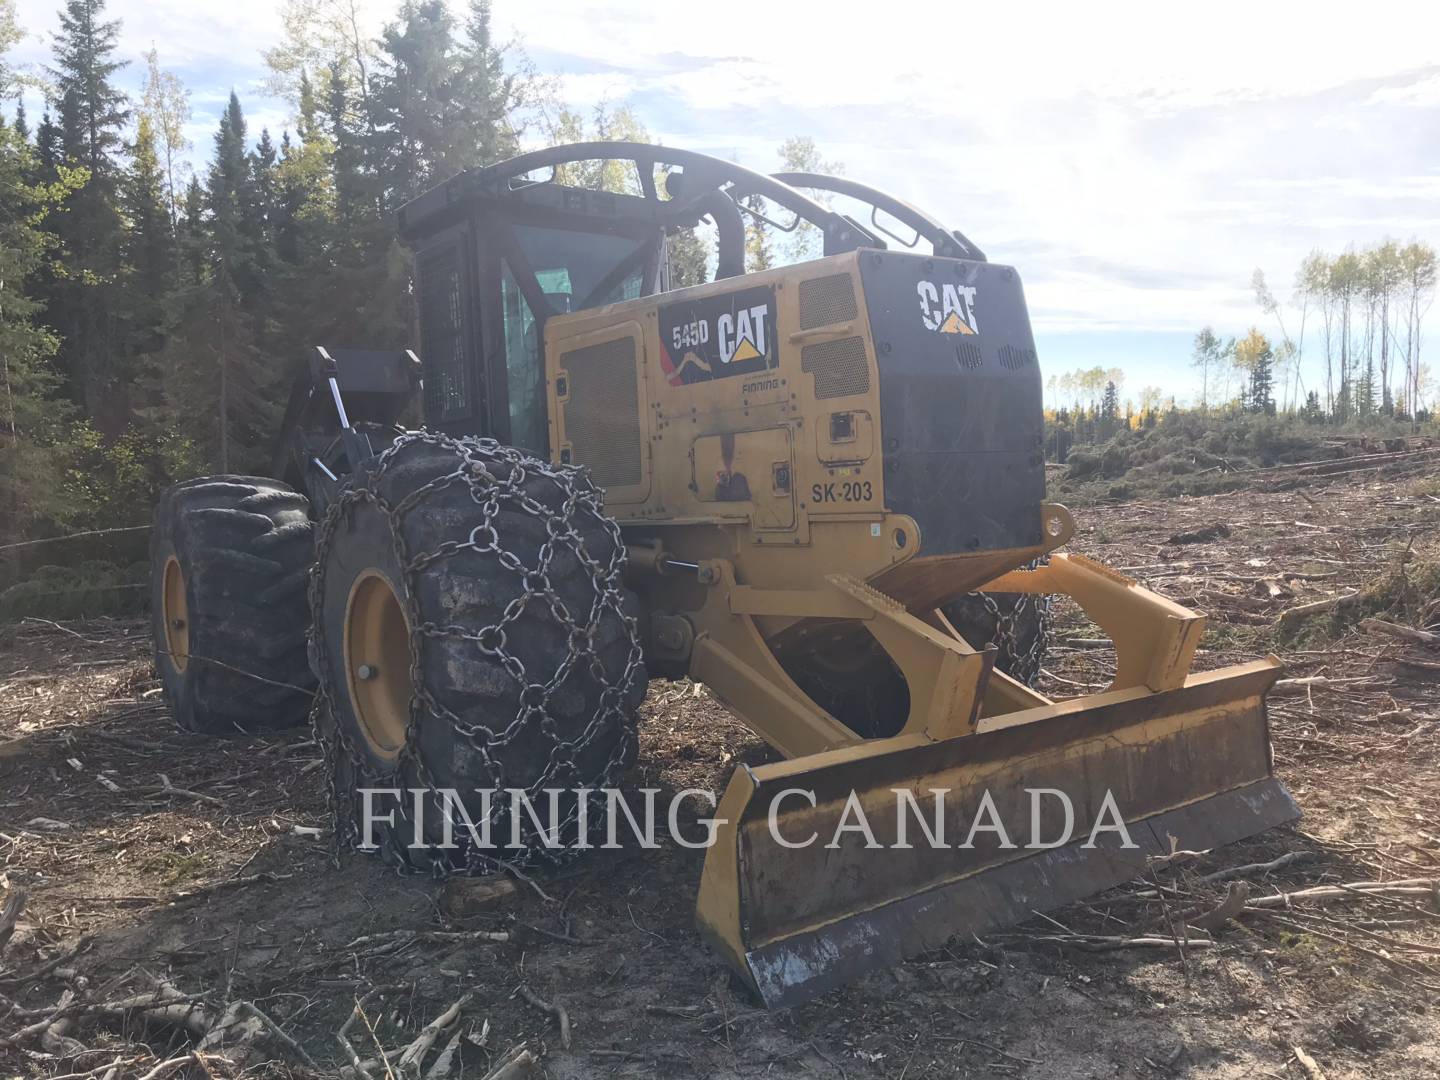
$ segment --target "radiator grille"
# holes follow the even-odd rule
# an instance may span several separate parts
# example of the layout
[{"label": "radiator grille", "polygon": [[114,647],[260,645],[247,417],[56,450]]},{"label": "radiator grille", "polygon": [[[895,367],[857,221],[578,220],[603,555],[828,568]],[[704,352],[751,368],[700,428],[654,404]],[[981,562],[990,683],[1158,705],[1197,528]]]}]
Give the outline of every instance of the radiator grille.
[{"label": "radiator grille", "polygon": [[870,386],[865,345],[862,337],[851,337],[804,347],[801,354],[802,370],[814,375],[816,397],[822,399],[867,393]]},{"label": "radiator grille", "polygon": [[565,431],[577,464],[589,465],[594,481],[604,489],[639,484],[642,478],[642,437],[640,429],[638,382],[635,339],[626,337],[562,353],[560,363],[569,377],[569,399],[565,406]]},{"label": "radiator grille", "polygon": [[1037,361],[1035,350],[1028,348],[1017,348],[1011,345],[1005,345],[1000,349],[999,354],[1001,365],[1009,370],[1019,370]]},{"label": "radiator grille", "polygon": [[799,320],[801,330],[825,326],[853,319],[858,315],[853,284],[849,274],[839,274],[802,281],[799,287]]},{"label": "radiator grille", "polygon": [[468,416],[471,412],[469,369],[466,359],[466,322],[458,246],[421,259],[419,278],[421,313],[425,416],[432,423]]},{"label": "radiator grille", "polygon": [[978,369],[983,363],[983,357],[978,346],[970,342],[959,342],[956,347],[957,362],[962,369],[972,371]]}]

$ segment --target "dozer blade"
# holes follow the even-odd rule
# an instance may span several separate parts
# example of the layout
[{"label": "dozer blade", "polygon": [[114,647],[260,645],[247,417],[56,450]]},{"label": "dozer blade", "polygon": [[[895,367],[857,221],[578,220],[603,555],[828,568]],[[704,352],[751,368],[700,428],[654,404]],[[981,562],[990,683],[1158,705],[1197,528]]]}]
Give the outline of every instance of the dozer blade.
[{"label": "dozer blade", "polygon": [[[1151,856],[1219,846],[1299,818],[1298,806],[1273,776],[1264,697],[1280,672],[1272,659],[1191,676],[1177,689],[1155,692],[1142,688],[1113,691],[982,720],[976,734],[937,741],[906,734],[736,772],[716,813],[722,824],[705,865],[697,911],[700,927],[770,1008],[792,1005],[961,935],[982,934],[1137,877]],[[1074,811],[1069,842],[1041,848],[1065,839],[1066,813],[1062,798],[1041,788],[1065,792]]]}]

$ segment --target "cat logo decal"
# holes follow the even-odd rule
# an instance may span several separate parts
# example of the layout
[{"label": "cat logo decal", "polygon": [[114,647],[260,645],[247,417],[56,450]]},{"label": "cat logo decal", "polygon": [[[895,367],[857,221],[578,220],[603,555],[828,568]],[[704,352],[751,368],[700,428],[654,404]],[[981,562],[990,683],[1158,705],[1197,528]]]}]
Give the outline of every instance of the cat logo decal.
[{"label": "cat logo decal", "polygon": [[943,334],[973,335],[979,333],[975,312],[976,287],[946,283],[938,286],[933,282],[922,280],[916,283],[923,323],[926,329]]}]

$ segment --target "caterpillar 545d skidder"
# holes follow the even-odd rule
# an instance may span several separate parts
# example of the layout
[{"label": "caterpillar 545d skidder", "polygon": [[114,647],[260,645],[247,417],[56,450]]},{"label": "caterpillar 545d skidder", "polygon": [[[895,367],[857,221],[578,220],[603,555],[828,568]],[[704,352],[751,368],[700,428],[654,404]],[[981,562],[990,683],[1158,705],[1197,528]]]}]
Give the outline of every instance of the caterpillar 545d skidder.
[{"label": "caterpillar 545d skidder", "polygon": [[[1081,556],[1052,553],[1073,535],[1071,515],[1044,500],[1041,379],[1019,276],[921,211],[851,181],[803,173],[768,177],[704,155],[640,144],[592,143],[543,150],[458,176],[403,208],[400,229],[415,249],[421,355],[317,349],[291,400],[271,479],[216,475],[177,486],[163,498],[154,537],[156,662],[177,720],[200,731],[299,723],[310,707],[327,752],[340,839],[357,843],[362,788],[431,792],[379,811],[383,853],[414,868],[486,869],[497,856],[469,826],[490,825],[497,846],[518,835],[530,860],[562,859],[596,816],[591,790],[617,786],[635,756],[634,714],[651,675],[699,679],[784,759],[736,771],[721,799],[698,893],[698,925],[768,1005],[789,1004],[960,933],[985,931],[1128,879],[1155,853],[1217,846],[1299,815],[1272,771],[1264,698],[1279,669],[1273,658],[1195,675],[1189,668],[1206,619]],[[1068,593],[1116,643],[1116,677],[1105,693],[1054,701],[1031,689],[1041,644],[1038,596]],[[806,229],[824,257],[745,274],[746,216],[782,230]],[[714,281],[672,289],[671,244],[704,220],[714,232]],[[632,195],[579,186],[596,160],[633,169]],[[395,427],[418,391],[427,428]],[[525,791],[534,814],[496,797],[505,788]]]}]

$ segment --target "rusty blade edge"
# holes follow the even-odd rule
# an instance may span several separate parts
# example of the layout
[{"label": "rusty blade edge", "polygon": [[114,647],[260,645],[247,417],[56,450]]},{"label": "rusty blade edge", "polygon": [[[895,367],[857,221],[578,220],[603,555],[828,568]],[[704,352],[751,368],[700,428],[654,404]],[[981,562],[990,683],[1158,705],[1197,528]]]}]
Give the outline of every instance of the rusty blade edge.
[{"label": "rusty blade edge", "polygon": [[1268,779],[1128,823],[1139,849],[1124,850],[1103,841],[1094,849],[1083,849],[1081,841],[1004,864],[745,951],[745,977],[767,1008],[781,1008],[799,1004],[878,969],[894,966],[906,958],[941,945],[957,935],[979,934],[1023,921],[1034,912],[1051,909],[1128,881],[1142,872],[1147,857],[1169,854],[1172,835],[1182,849],[1199,850],[1224,845],[1300,818],[1300,810],[1279,780]]}]

